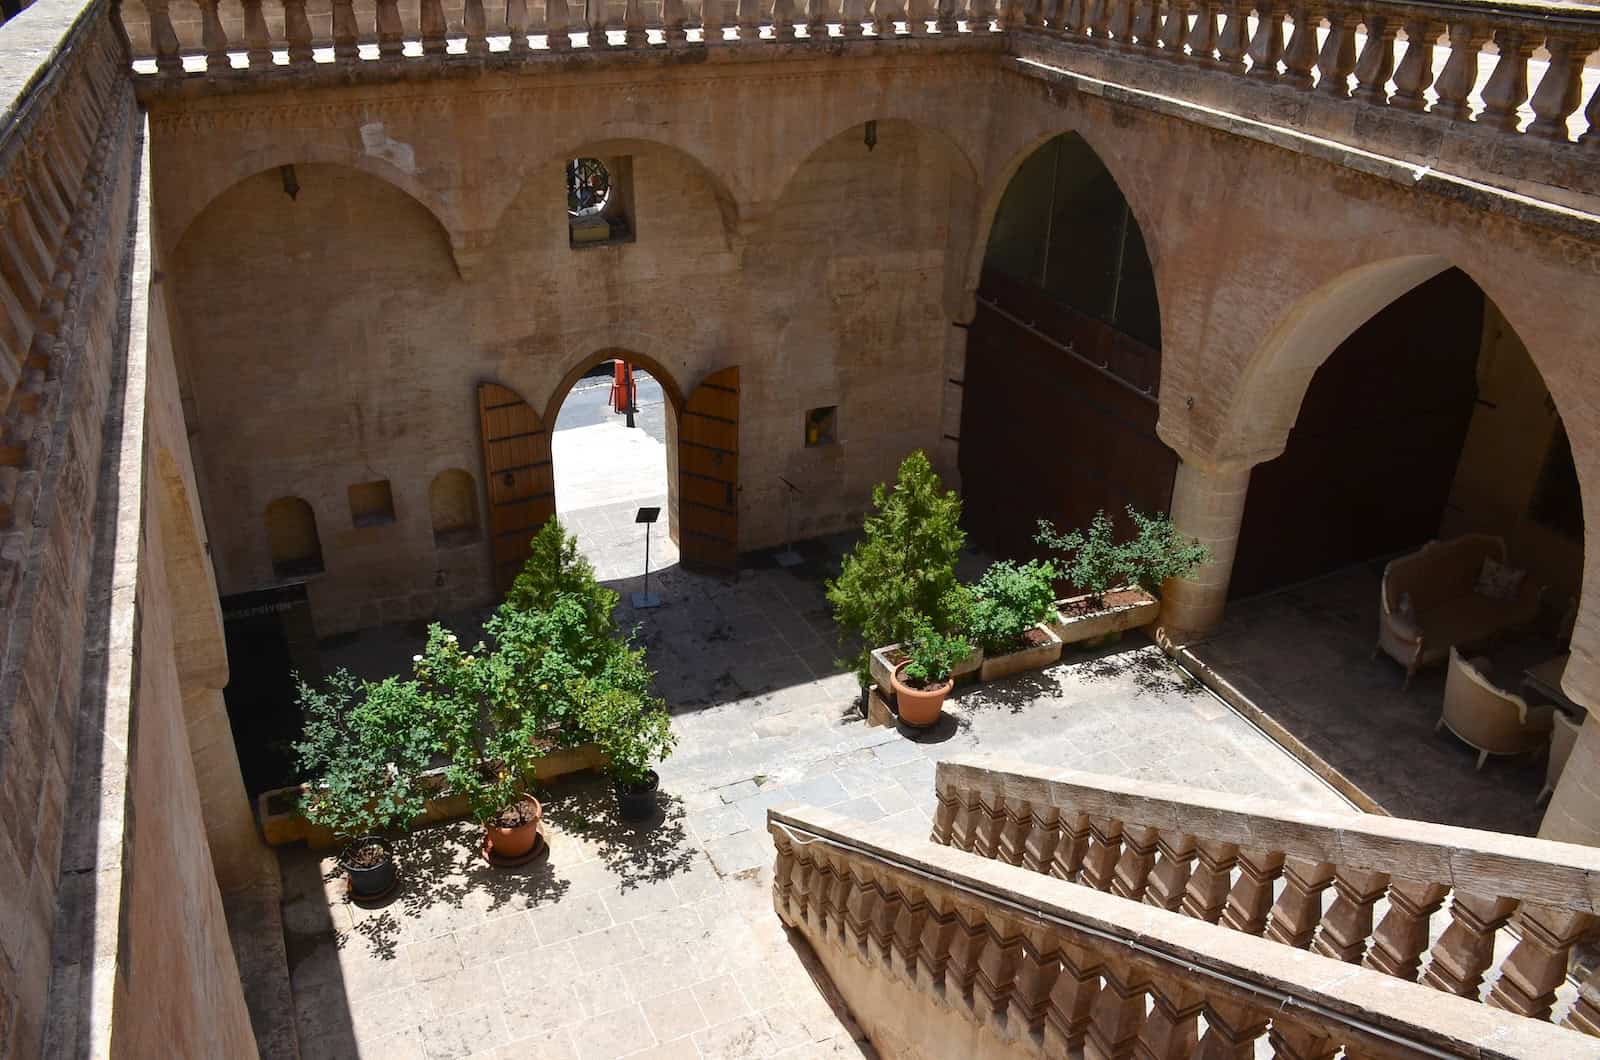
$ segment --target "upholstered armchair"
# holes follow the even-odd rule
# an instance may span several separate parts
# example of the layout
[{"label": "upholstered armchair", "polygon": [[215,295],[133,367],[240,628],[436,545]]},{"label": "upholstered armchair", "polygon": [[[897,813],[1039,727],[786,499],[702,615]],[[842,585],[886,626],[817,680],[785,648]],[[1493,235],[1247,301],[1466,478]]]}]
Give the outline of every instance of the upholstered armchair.
[{"label": "upholstered armchair", "polygon": [[1453,646],[1449,651],[1449,668],[1447,673],[1443,709],[1435,730],[1445,727],[1479,753],[1475,769],[1481,769],[1489,754],[1511,755],[1539,750],[1549,739],[1555,711],[1551,706],[1530,706],[1519,696],[1496,687],[1481,669],[1488,660],[1466,660]]},{"label": "upholstered armchair", "polygon": [[1377,652],[1386,653],[1406,668],[1405,687],[1419,670],[1443,660],[1453,646],[1468,648],[1484,643],[1503,632],[1532,622],[1539,610],[1539,589],[1526,577],[1512,600],[1492,599],[1474,592],[1474,585],[1486,557],[1504,563],[1506,554],[1503,539],[1488,534],[1470,534],[1443,541],[1431,541],[1420,550],[1392,560],[1385,569],[1381,592]]}]

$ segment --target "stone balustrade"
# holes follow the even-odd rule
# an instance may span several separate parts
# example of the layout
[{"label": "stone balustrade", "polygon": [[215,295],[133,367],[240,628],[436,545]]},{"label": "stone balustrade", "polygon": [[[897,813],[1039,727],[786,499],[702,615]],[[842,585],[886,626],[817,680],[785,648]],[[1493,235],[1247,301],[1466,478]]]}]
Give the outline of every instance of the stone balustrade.
[{"label": "stone balustrade", "polygon": [[777,849],[772,896],[780,918],[807,940],[852,1014],[884,1055],[920,1056],[1252,1057],[1262,1039],[1281,1058],[1379,1057],[1428,1055],[1577,1057],[1600,1055],[1600,1045],[1575,1032],[1349,965],[1329,955],[1302,953],[1262,938],[924,841],[813,809],[768,812],[768,828]]},{"label": "stone balustrade", "polygon": [[[1550,1019],[1574,946],[1600,932],[1600,852],[1593,848],[1379,816],[1292,811],[1252,799],[1066,770],[1050,770],[983,756],[964,756],[940,763],[936,779],[938,806],[933,832],[935,842],[1410,981],[1474,1000],[1491,978],[1485,1004],[1539,1020]],[[1599,975],[1590,978],[1564,1017],[1565,1025],[1600,1035]],[[1450,899],[1443,929],[1435,939],[1429,923]]]},{"label": "stone balustrade", "polygon": [[900,41],[1004,32],[1013,51],[1025,56],[1030,39],[1055,38],[1081,46],[1196,67],[1366,106],[1413,112],[1564,144],[1576,137],[1588,150],[1600,150],[1600,88],[1584,84],[1585,61],[1600,50],[1600,9],[1560,3],[1473,4],[1272,0],[1265,4],[1236,0],[704,0],[691,6],[680,0],[511,0],[502,6],[477,0],[129,0],[119,8],[141,69],[164,77],[192,73],[233,76],[274,68],[507,52],[517,54],[793,42],[835,43],[860,38]]}]

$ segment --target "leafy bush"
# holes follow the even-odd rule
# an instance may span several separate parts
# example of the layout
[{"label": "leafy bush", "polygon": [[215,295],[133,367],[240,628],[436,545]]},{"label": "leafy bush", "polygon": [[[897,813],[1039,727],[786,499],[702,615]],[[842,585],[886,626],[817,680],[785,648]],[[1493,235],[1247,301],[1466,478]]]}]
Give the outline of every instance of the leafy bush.
[{"label": "leafy bush", "polygon": [[880,484],[873,491],[874,512],[864,520],[863,537],[843,562],[840,575],[827,583],[827,596],[841,631],[861,638],[861,650],[848,660],[864,688],[870,681],[870,649],[910,639],[920,618],[944,633],[961,629],[964,603],[954,568],[966,538],[960,526],[961,502],[956,492],[946,492],[924,453],[915,450],[901,463],[893,489]]},{"label": "leafy bush", "polygon": [[430,724],[432,703],[420,684],[391,677],[379,682],[362,681],[341,668],[319,689],[299,680],[298,701],[306,721],[302,739],[295,744],[301,770],[311,779],[301,809],[307,819],[349,838],[404,827],[422,813],[425,799],[417,784],[420,774],[429,767],[436,743]]},{"label": "leafy bush", "polygon": [[938,685],[948,680],[954,667],[972,653],[972,644],[961,635],[942,633],[924,618],[917,626],[912,636],[902,647],[908,658],[903,671],[904,677],[920,685]]},{"label": "leafy bush", "polygon": [[1001,654],[1020,647],[1027,630],[1051,615],[1054,608],[1054,581],[1058,574],[1054,563],[1035,560],[1020,565],[1003,559],[992,564],[974,588],[975,599],[971,612],[969,631],[987,653]]},{"label": "leafy bush", "polygon": [[551,517],[531,542],[529,555],[498,611],[532,612],[549,610],[561,596],[570,597],[578,602],[585,617],[586,630],[593,637],[616,636],[617,628],[614,613],[619,595],[598,583],[591,565],[579,552],[575,537],[567,534],[556,517]]},{"label": "leafy bush", "polygon": [[471,651],[462,650],[455,635],[433,623],[424,652],[414,660],[417,677],[430,691],[434,706],[432,719],[437,741],[447,760],[445,774],[450,790],[465,797],[472,817],[485,825],[525,795],[531,782],[536,739],[541,735],[538,720],[531,715],[495,708],[505,702],[503,690],[511,683],[505,660],[488,651],[480,641]]},{"label": "leafy bush", "polygon": [[644,664],[642,650],[630,648],[616,658],[610,671],[598,678],[580,680],[573,688],[574,695],[582,705],[582,724],[586,733],[608,757],[607,773],[619,784],[627,788],[639,788],[647,785],[652,767],[670,754],[677,740],[663,702],[639,689],[640,685],[648,686],[650,675]]},{"label": "leafy bush", "polygon": [[1047,520],[1040,520],[1035,541],[1064,554],[1063,575],[1098,603],[1106,590],[1128,583],[1155,594],[1166,579],[1185,576],[1209,559],[1209,550],[1197,541],[1180,537],[1164,513],[1144,514],[1129,506],[1126,511],[1135,528],[1134,538],[1122,543],[1115,542],[1112,520],[1103,510],[1096,513],[1087,529],[1061,534]]}]

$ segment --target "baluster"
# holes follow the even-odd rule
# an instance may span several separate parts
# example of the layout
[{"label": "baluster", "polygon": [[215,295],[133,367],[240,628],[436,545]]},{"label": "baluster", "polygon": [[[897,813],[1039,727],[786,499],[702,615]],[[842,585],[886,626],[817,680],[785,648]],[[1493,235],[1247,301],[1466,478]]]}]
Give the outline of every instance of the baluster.
[{"label": "baluster", "polygon": [[1492,962],[1495,936],[1518,906],[1514,899],[1479,897],[1456,892],[1450,902],[1451,923],[1431,949],[1431,958],[1421,977],[1421,982],[1442,991],[1475,999],[1484,974]]},{"label": "baluster", "polygon": [[1196,1055],[1203,1060],[1253,1060],[1255,1053],[1255,1042],[1267,1028],[1268,1018],[1265,1014],[1235,1003],[1211,1000],[1204,1005],[1207,1030]]},{"label": "baluster", "polygon": [[959,10],[957,0],[936,0],[935,4],[936,18],[936,28],[940,34],[956,34],[959,30],[957,14]]},{"label": "baluster", "polygon": [[736,0],[735,13],[738,40],[742,43],[754,43],[760,40],[761,0]]},{"label": "baluster", "polygon": [[1587,124],[1586,131],[1578,138],[1580,143],[1591,149],[1600,150],[1600,87],[1597,87],[1584,111],[1584,117]]},{"label": "baluster", "polygon": [[1550,62],[1530,102],[1536,116],[1527,131],[1531,135],[1561,143],[1569,142],[1568,119],[1581,103],[1581,81],[1585,57],[1597,47],[1596,38],[1578,38],[1563,34],[1552,34],[1544,44],[1550,54]]},{"label": "baluster", "polygon": [[1363,962],[1366,966],[1398,978],[1415,981],[1429,938],[1429,919],[1440,908],[1449,890],[1448,886],[1408,881],[1394,881],[1389,889],[1390,908],[1373,933],[1372,947]]},{"label": "baluster", "polygon": [[1149,986],[1149,978],[1142,968],[1119,956],[1114,951],[1105,959],[1101,969],[1103,985],[1091,1008],[1085,1054],[1106,1057],[1125,1057],[1131,1055],[1145,1017],[1145,994]]},{"label": "baluster", "polygon": [[[854,38],[864,36],[863,20],[866,13],[865,0],[841,0],[840,23],[841,36]],[[961,803],[958,807],[957,818],[950,845],[966,850],[971,851],[972,833],[971,828],[976,819],[974,812]],[[961,830],[964,819],[969,822],[966,831]]]},{"label": "baluster", "polygon": [[723,0],[701,0],[702,42],[708,45],[724,43],[724,17]]},{"label": "baluster", "polygon": [[1354,870],[1341,870],[1336,872],[1334,887],[1336,896],[1322,922],[1321,928],[1313,942],[1312,951],[1349,963],[1360,962],[1372,931],[1373,905],[1384,893],[1388,883],[1387,874]]},{"label": "baluster", "polygon": [[1504,132],[1515,132],[1519,120],[1518,109],[1528,98],[1527,73],[1528,58],[1537,41],[1514,29],[1500,29],[1495,32],[1494,38],[1500,54],[1493,71],[1481,92],[1485,111],[1477,118],[1480,123]]},{"label": "baluster", "polygon": [[1131,42],[1133,10],[1133,0],[1108,0],[1107,6],[1109,13],[1106,26],[1107,34],[1118,46],[1127,47]]},{"label": "baluster", "polygon": [[252,69],[261,69],[272,65],[272,56],[269,33],[262,8],[262,0],[242,0],[243,18],[243,35],[246,46],[247,66]]},{"label": "baluster", "polygon": [[1187,1060],[1194,1055],[1198,1039],[1198,1018],[1204,1007],[1204,996],[1177,978],[1157,976],[1150,980],[1148,989],[1151,999],[1150,1009],[1138,1038],[1136,1054],[1141,1060]]},{"label": "baluster", "polygon": [[[526,53],[530,50],[529,41],[529,12],[527,0],[507,0],[506,7],[507,28],[509,35],[509,52],[516,54]],[[677,3],[681,7],[681,0],[663,0],[666,5]]]},{"label": "baluster", "polygon": [[[199,0],[202,24],[202,44],[204,49],[206,69],[210,74],[228,70],[230,66],[228,55],[228,38],[220,20],[218,0]],[[337,7],[335,17],[337,22]]]},{"label": "baluster", "polygon": [[916,951],[916,976],[938,991],[943,991],[944,977],[951,947],[957,933],[962,927],[954,907],[930,895]]},{"label": "baluster", "polygon": [[[463,29],[466,39],[465,51],[468,55],[483,55],[488,53],[488,45],[486,33],[487,25],[483,0],[464,0],[462,17]],[[636,5],[639,0],[631,0]]]},{"label": "baluster", "polygon": [[1308,90],[1313,86],[1311,71],[1316,65],[1318,54],[1317,34],[1320,18],[1309,0],[1300,0],[1292,9],[1294,29],[1285,49],[1283,57],[1285,72],[1282,79],[1285,83],[1297,89]]},{"label": "baluster", "polygon": [[1256,4],[1258,16],[1257,29],[1250,43],[1248,54],[1252,61],[1248,76],[1268,80],[1275,80],[1279,75],[1278,65],[1284,49],[1283,30],[1283,8],[1280,0],[1262,0]]},{"label": "baluster", "polygon": [[1333,865],[1300,858],[1287,858],[1285,864],[1285,887],[1272,911],[1265,937],[1301,949],[1309,948],[1322,914],[1322,892],[1333,883],[1335,871]]},{"label": "baluster", "polygon": [[1581,984],[1577,998],[1563,1021],[1562,1025],[1592,1036],[1600,1037],[1600,969],[1590,973]]},{"label": "baluster", "polygon": [[795,23],[795,13],[794,0],[773,0],[772,17],[773,41],[791,41],[797,38]]},{"label": "baluster", "polygon": [[1112,894],[1138,901],[1143,899],[1149,884],[1149,879],[1156,860],[1159,833],[1155,828],[1136,826],[1130,831],[1125,828],[1122,835],[1124,846],[1122,855],[1115,865],[1110,890]]},{"label": "baluster", "polygon": [[625,0],[624,15],[624,42],[626,47],[634,48],[647,46],[648,40],[641,0]]},{"label": "baluster", "polygon": [[1014,969],[1006,1014],[1006,1022],[1013,1037],[1021,1039],[1023,1029],[1037,1048],[1043,1044],[1051,993],[1060,973],[1061,965],[1057,954],[1055,937],[1045,929],[1034,929],[1026,932]]},{"label": "baluster", "polygon": [[1449,26],[1450,53],[1435,86],[1439,98],[1431,112],[1453,120],[1465,120],[1469,117],[1471,108],[1469,97],[1476,84],[1478,69],[1478,55],[1488,37],[1488,31],[1476,23],[1456,22]]},{"label": "baluster", "polygon": [[[959,796],[953,788],[935,791],[936,802],[930,836],[930,841],[942,845],[954,845],[952,836],[954,825],[960,810]],[[818,0],[810,0],[808,29],[816,22],[826,18],[826,5]]]},{"label": "baluster", "polygon": [[1282,852],[1241,851],[1238,856],[1239,880],[1229,893],[1221,920],[1223,925],[1253,936],[1262,936],[1273,901],[1273,884],[1284,870],[1284,856]]},{"label": "baluster", "polygon": [[420,19],[419,23],[423,54],[431,56],[443,55],[446,51],[447,39],[447,25],[441,0],[420,0]]},{"label": "baluster", "polygon": [[1331,6],[1327,16],[1330,22],[1330,28],[1318,57],[1318,66],[1321,76],[1318,86],[1319,91],[1339,99],[1350,98],[1349,78],[1356,65],[1355,33],[1360,17],[1358,11],[1341,4]]},{"label": "baluster", "polygon": [[1111,886],[1121,847],[1123,823],[1114,819],[1091,817],[1089,821],[1090,846],[1084,861],[1080,882],[1099,891],[1108,891]]},{"label": "baluster", "polygon": [[978,1014],[984,1022],[993,1024],[1009,1010],[1015,976],[1025,948],[1024,939],[1007,917],[991,916],[988,931],[984,931],[984,940],[977,959],[974,980],[974,999]]},{"label": "baluster", "polygon": [[302,66],[310,64],[313,60],[312,33],[306,11],[306,0],[283,0],[288,60],[292,66]]},{"label": "baluster", "polygon": [[[375,29],[379,44],[380,59],[401,58],[403,51],[403,26],[398,6],[398,0],[377,0],[375,15]],[[246,0],[247,18],[246,25],[248,33],[248,12],[250,3],[255,3],[259,8],[259,0]]]},{"label": "baluster", "polygon": [[1031,0],[1000,0],[998,15],[1000,27],[1008,31],[1016,28],[1023,23],[1025,4]]},{"label": "baluster", "polygon": [[1132,32],[1136,45],[1153,52],[1158,46],[1160,19],[1160,11],[1159,0],[1138,0],[1135,6]]},{"label": "baluster", "polygon": [[1062,944],[1059,950],[1061,969],[1050,992],[1045,1019],[1044,1040],[1046,1056],[1062,1056],[1081,1049],[1085,1040],[1093,1006],[1100,989],[1100,961],[1089,951],[1076,945]]},{"label": "baluster", "polygon": [[1229,891],[1230,873],[1238,857],[1238,847],[1233,844],[1201,839],[1197,841],[1197,860],[1180,906],[1181,911],[1188,916],[1214,923],[1219,920]]},{"label": "baluster", "polygon": [[1087,817],[1081,814],[1064,814],[1059,817],[1060,839],[1053,854],[1048,874],[1057,879],[1076,881],[1079,877],[1089,844],[1089,825]]},{"label": "baluster", "polygon": [[1572,945],[1600,924],[1594,916],[1577,911],[1531,906],[1523,906],[1518,915],[1518,924],[1523,936],[1505,960],[1486,1001],[1489,1005],[1539,1020],[1548,1020],[1555,1000],[1555,991],[1565,981]]},{"label": "baluster", "polygon": [[792,841],[784,834],[775,831],[771,833],[775,849],[772,890],[775,909],[785,923],[793,926],[794,922],[791,907],[793,888],[792,878],[796,859],[794,853]]},{"label": "baluster", "polygon": [[1060,30],[1064,35],[1073,36],[1081,36],[1086,32],[1087,26],[1086,0],[1064,0]]},{"label": "baluster", "polygon": [[1404,28],[1407,38],[1407,49],[1395,72],[1396,91],[1389,102],[1392,107],[1411,112],[1421,112],[1427,104],[1425,93],[1433,81],[1434,41],[1441,30],[1441,24],[1429,18],[1412,16],[1405,19]]},{"label": "baluster", "polygon": [[1366,17],[1367,27],[1366,42],[1354,72],[1358,86],[1354,94],[1355,98],[1371,105],[1385,105],[1388,99],[1387,84],[1394,70],[1394,42],[1399,24],[1393,19],[1381,14],[1371,14]]},{"label": "baluster", "polygon": [[847,919],[848,904],[854,885],[847,859],[842,854],[837,856],[829,855],[827,859],[828,869],[828,885],[823,892],[823,914],[822,923],[825,932],[845,945],[852,940]]},{"label": "baluster", "polygon": [[1097,42],[1101,42],[1108,36],[1107,23],[1110,14],[1109,5],[1113,0],[1085,0],[1085,33]]},{"label": "baluster", "polygon": [[992,31],[995,14],[994,0],[970,0],[969,11],[969,32],[976,33],[986,33]]},{"label": "baluster", "polygon": [[869,927],[881,902],[881,896],[871,879],[857,876],[858,872],[868,871],[863,865],[851,865],[845,875],[845,889],[841,897],[844,938],[847,946],[852,946],[858,958],[865,963],[871,964],[875,960],[869,952]]},{"label": "baluster", "polygon": [[1160,832],[1157,838],[1159,859],[1143,897],[1143,902],[1171,911],[1179,911],[1190,876],[1192,864],[1196,856],[1195,838],[1191,835]]},{"label": "baluster", "polygon": [[914,36],[925,36],[928,31],[927,24],[930,18],[929,5],[929,0],[907,0],[905,7],[905,13],[907,33]]},{"label": "baluster", "polygon": [[1027,835],[1033,822],[1031,804],[1025,801],[1005,799],[1000,806],[1004,816],[999,832],[996,855],[997,859],[1013,866],[1021,864]]},{"label": "baluster", "polygon": [[[828,20],[829,12],[829,0],[807,0],[807,39],[816,42],[826,41],[829,36]],[[949,844],[950,827],[954,814],[954,807],[941,799],[936,804],[932,842]]]},{"label": "baluster", "polygon": [[957,903],[956,928],[951,937],[944,972],[944,1001],[953,1007],[971,1013],[973,1008],[972,1000],[979,959],[990,934],[981,910],[975,906],[965,906]]},{"label": "baluster", "polygon": [[1225,19],[1217,45],[1219,63],[1223,69],[1233,73],[1243,73],[1246,69],[1244,58],[1247,46],[1248,19],[1251,9],[1250,0],[1222,0]]},{"label": "baluster", "polygon": [[1189,38],[1189,24],[1188,20],[1189,0],[1167,0],[1165,16],[1161,26],[1159,43],[1163,57],[1175,61],[1182,62],[1187,58],[1185,54],[1185,44]]},{"label": "baluster", "polygon": [[1043,0],[1022,0],[1019,6],[1022,25],[1027,28],[1036,30],[1043,27]]},{"label": "baluster", "polygon": [[902,886],[902,900],[899,904],[892,930],[891,948],[900,961],[894,970],[902,974],[908,979],[914,979],[917,973],[919,948],[929,913],[929,905],[926,896],[919,890],[910,886]]},{"label": "baluster", "polygon": [[1041,873],[1048,873],[1056,849],[1060,841],[1059,822],[1059,812],[1053,807],[1048,806],[1029,814],[1028,829],[1023,841],[1020,864],[1028,870]]},{"label": "baluster", "polygon": [[359,30],[354,10],[353,0],[333,0],[331,25],[335,60],[341,63],[351,63],[359,58],[358,42]]},{"label": "baluster", "polygon": [[[899,0],[873,0],[873,19],[875,32],[880,37],[891,38],[896,35],[896,22],[902,14]],[[985,857],[997,857],[1001,833],[1006,823],[1005,812],[1005,803],[1003,799],[1000,805],[992,813],[994,850],[985,853]]]},{"label": "baluster", "polygon": [[879,898],[866,922],[868,956],[876,963],[887,969],[892,969],[894,930],[904,902],[901,892],[890,882],[875,875],[874,881],[879,891]]},{"label": "baluster", "polygon": [[611,24],[610,0],[586,0],[585,20],[588,27],[588,48],[605,48],[610,46],[608,29]]},{"label": "baluster", "polygon": [[982,857],[993,859],[997,855],[1001,834],[1005,821],[1004,805],[1003,800],[993,809],[980,799],[975,805],[973,823],[970,830],[971,838],[970,851]]},{"label": "baluster", "polygon": [[[950,823],[948,845],[961,850],[972,852],[982,819],[981,802],[975,798],[970,805],[958,792],[952,792],[953,815]],[[844,0],[844,17],[847,23],[851,14],[852,0]],[[854,5],[858,10],[861,5],[861,0],[854,0]]]},{"label": "baluster", "polygon": [[1340,1049],[1340,1043],[1319,1030],[1286,1022],[1280,1013],[1274,1013],[1268,1039],[1273,1051],[1274,1060],[1331,1060]]},{"label": "baluster", "polygon": [[1216,53],[1218,37],[1218,0],[1196,0],[1196,20],[1189,34],[1189,56],[1203,64],[1214,64],[1217,60]]},{"label": "baluster", "polygon": [[816,898],[817,877],[815,863],[803,853],[796,857],[790,869],[786,891],[788,915],[784,920],[792,925],[809,921]]},{"label": "baluster", "polygon": [[147,0],[146,4],[151,42],[156,54],[157,70],[164,74],[174,75],[183,73],[182,61],[179,55],[180,44],[170,17],[167,0]]}]

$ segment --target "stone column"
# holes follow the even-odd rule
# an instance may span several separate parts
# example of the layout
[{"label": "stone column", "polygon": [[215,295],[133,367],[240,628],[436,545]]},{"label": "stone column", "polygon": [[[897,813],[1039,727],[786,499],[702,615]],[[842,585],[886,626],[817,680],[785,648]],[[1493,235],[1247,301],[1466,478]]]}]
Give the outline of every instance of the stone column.
[{"label": "stone column", "polygon": [[246,888],[276,885],[277,871],[274,857],[259,837],[243,781],[222,690],[182,681],[183,708],[189,745],[207,838],[219,889],[224,895]]},{"label": "stone column", "polygon": [[[1590,606],[1583,606],[1572,639],[1571,654],[1562,678],[1562,689],[1568,697],[1589,711],[1546,810],[1538,833],[1540,838],[1600,847],[1600,719],[1600,665],[1596,661],[1597,623],[1592,619]],[[1593,575],[1586,569],[1585,589],[1593,582]],[[1581,603],[1588,605],[1593,597],[1587,592]]]},{"label": "stone column", "polygon": [[1214,629],[1220,623],[1226,598],[1250,479],[1250,465],[1229,464],[1206,466],[1185,459],[1178,468],[1174,484],[1171,516],[1176,530],[1185,537],[1197,539],[1211,551],[1210,560],[1187,578],[1169,580],[1162,591],[1163,604],[1158,623],[1168,637],[1177,644]]}]

